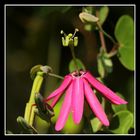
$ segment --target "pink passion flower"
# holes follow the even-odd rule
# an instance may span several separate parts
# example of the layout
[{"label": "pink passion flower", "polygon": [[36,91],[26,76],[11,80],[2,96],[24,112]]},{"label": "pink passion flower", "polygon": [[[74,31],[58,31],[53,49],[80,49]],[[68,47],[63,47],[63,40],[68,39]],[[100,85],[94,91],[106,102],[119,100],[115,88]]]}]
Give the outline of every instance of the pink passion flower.
[{"label": "pink passion flower", "polygon": [[85,97],[90,107],[97,118],[101,121],[103,125],[108,126],[109,126],[109,121],[102,107],[95,94],[91,88],[91,86],[98,91],[109,100],[114,104],[120,105],[121,104],[127,104],[127,102],[123,99],[118,96],[111,90],[98,80],[89,73],[91,72],[85,71],[80,71],[80,76],[75,72],[65,76],[63,81],[59,88],[58,88],[45,99],[45,101],[49,101],[49,100],[53,99],[51,103],[51,107],[54,107],[57,102],[65,90],[66,92],[62,106],[60,112],[58,119],[56,123],[55,128],[56,131],[60,131],[64,126],[71,110],[72,114],[72,116],[75,123],[75,124],[79,124],[82,118],[84,105],[84,99]]}]

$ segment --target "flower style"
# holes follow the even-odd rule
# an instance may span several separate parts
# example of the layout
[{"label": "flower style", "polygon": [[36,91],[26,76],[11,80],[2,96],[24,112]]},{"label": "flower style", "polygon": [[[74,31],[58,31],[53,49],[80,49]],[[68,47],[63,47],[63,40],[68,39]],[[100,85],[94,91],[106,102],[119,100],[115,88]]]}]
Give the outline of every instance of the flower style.
[{"label": "flower style", "polygon": [[76,124],[80,123],[81,119],[82,119],[84,103],[84,97],[86,98],[89,105],[96,117],[101,121],[103,125],[108,126],[109,126],[109,121],[103,109],[94,92],[91,88],[90,85],[104,96],[113,103],[118,105],[123,104],[127,104],[127,101],[126,101],[118,96],[111,90],[102,83],[92,76],[89,71],[80,71],[80,76],[75,72],[72,73],[68,75],[66,75],[62,83],[58,89],[57,89],[44,100],[44,101],[48,101],[52,99],[51,107],[54,107],[57,102],[61,96],[64,92],[66,89],[66,94],[62,105],[58,119],[56,123],[55,128],[56,131],[60,131],[64,126],[70,112],[71,110],[73,119]]}]

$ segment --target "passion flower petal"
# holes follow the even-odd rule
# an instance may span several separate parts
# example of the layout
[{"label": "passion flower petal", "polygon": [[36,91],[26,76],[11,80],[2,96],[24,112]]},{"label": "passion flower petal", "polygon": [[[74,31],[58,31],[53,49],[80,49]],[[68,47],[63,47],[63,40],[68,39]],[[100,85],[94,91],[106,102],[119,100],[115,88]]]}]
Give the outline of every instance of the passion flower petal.
[{"label": "passion flower petal", "polygon": [[84,83],[84,93],[88,103],[89,103],[90,106],[93,112],[96,116],[105,126],[109,126],[109,122],[107,117],[101,105],[92,89],[90,87],[88,83],[85,79],[83,79]]},{"label": "passion flower petal", "polygon": [[72,97],[72,114],[74,122],[77,124],[80,122],[83,114],[84,100],[83,85],[83,79],[80,77],[76,77],[73,81]]},{"label": "passion flower petal", "polygon": [[64,126],[69,114],[71,106],[71,101],[72,93],[72,89],[73,85],[71,83],[66,92],[66,93],[63,104],[62,105],[58,119],[56,123],[55,128],[56,131],[60,131]]},{"label": "passion flower petal", "polygon": [[123,99],[116,95],[115,92],[114,92],[99,81],[88,72],[84,75],[84,78],[97,90],[101,93],[108,99],[113,103],[116,104],[127,104],[127,102]]},{"label": "passion flower petal", "polygon": [[70,83],[72,81],[72,77],[69,75],[65,76],[65,77],[62,83],[59,88],[58,88],[45,99],[44,101],[48,101],[58,95],[64,92],[64,91]]}]

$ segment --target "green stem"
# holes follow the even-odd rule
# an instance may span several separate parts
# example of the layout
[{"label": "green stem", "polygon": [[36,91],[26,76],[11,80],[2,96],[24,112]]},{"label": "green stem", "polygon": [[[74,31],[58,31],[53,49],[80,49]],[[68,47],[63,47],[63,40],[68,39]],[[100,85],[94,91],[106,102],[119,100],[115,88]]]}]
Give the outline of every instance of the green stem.
[{"label": "green stem", "polygon": [[[106,45],[103,32],[100,30],[99,29],[99,33],[101,42],[101,47],[105,50],[103,51],[107,52]],[[96,11],[96,16],[99,17],[99,11]],[[99,23],[101,22],[97,22],[97,25],[102,28],[101,24]]]},{"label": "green stem", "polygon": [[74,46],[72,45],[68,46],[70,47],[71,52],[74,62],[76,70],[79,76],[80,71],[79,73],[79,71],[77,63],[76,58],[74,51]]},{"label": "green stem", "polygon": [[98,21],[97,24],[97,25],[101,32],[103,32],[104,35],[110,39],[113,43],[114,44],[116,45],[118,43],[111,37],[113,36],[111,36],[106,32],[104,31],[102,27],[99,23]]},{"label": "green stem", "polygon": [[49,76],[55,77],[63,80],[64,78],[64,77],[57,75],[53,73],[48,73]]}]

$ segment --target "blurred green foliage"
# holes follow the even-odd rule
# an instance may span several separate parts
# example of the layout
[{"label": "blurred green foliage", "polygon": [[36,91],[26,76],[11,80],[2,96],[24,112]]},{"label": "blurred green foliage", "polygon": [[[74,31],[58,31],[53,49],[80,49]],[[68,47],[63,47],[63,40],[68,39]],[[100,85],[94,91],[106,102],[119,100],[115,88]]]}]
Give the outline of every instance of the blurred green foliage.
[{"label": "blurred green foliage", "polygon": [[[60,31],[63,30],[67,33],[74,31],[75,27],[79,29],[79,33],[76,34],[79,38],[79,42],[78,45],[75,49],[76,55],[84,64],[86,68],[92,72],[95,76],[99,76],[97,68],[97,57],[100,47],[99,39],[97,31],[86,31],[84,25],[80,20],[78,15],[82,10],[84,6],[7,6],[6,9],[6,78],[7,82],[6,101],[6,128],[14,133],[19,133],[19,127],[16,121],[17,116],[23,116],[25,108],[26,102],[29,100],[32,83],[30,76],[30,69],[35,65],[39,64],[44,65],[48,65],[52,67],[55,73],[65,76],[69,71],[69,67],[68,67],[72,57],[69,48],[65,47],[62,47],[61,40],[61,36]],[[113,71],[105,79],[105,83],[112,89],[121,93],[129,103],[128,106],[129,111],[135,114],[134,111],[134,72],[129,70],[125,69],[116,56],[112,58],[113,66]],[[134,12],[134,6],[109,6],[109,14],[107,9],[102,9],[102,11],[107,17],[107,18],[103,25],[103,28],[114,37],[114,31],[116,24],[121,15],[127,14],[133,18]],[[44,87],[42,87],[41,92],[44,97],[48,96],[58,85],[58,79],[50,77],[46,77],[48,78],[44,81]],[[74,126],[70,117],[69,121],[64,128],[63,133],[82,133],[83,124],[84,120],[80,126]],[[46,133],[48,130],[48,126],[47,122],[44,127],[41,119],[39,123],[43,126],[39,133]],[[108,51],[112,48],[112,44],[107,38],[106,42]],[[127,114],[130,118],[132,123],[132,115]],[[70,124],[73,129],[72,131],[69,127]],[[95,132],[99,129],[94,127]],[[120,129],[115,131],[120,133]],[[127,129],[122,133],[127,133]],[[125,115],[120,113],[118,116]],[[120,121],[123,121],[125,124],[125,121],[121,119]],[[55,111],[58,110],[54,108]],[[96,8],[100,8],[100,6]]]}]

